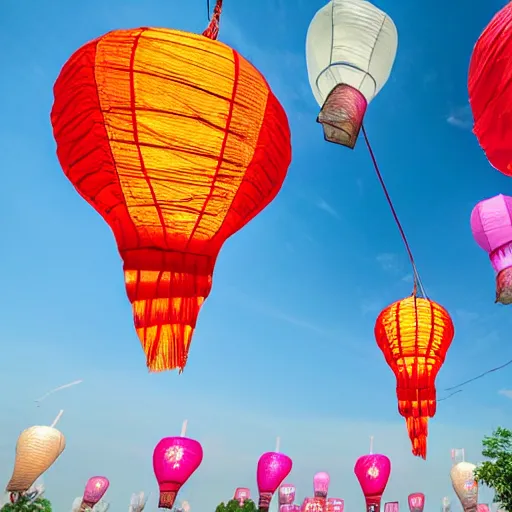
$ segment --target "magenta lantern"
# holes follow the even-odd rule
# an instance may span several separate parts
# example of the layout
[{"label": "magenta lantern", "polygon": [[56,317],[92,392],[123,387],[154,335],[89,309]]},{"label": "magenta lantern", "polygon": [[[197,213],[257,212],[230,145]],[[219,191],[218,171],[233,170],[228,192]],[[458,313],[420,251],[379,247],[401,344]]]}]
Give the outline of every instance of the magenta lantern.
[{"label": "magenta lantern", "polygon": [[301,508],[301,512],[324,512],[325,499],[313,497],[309,497],[304,500]]},{"label": "magenta lantern", "polygon": [[259,511],[266,511],[269,509],[271,500],[273,495],[279,486],[288,475],[292,468],[292,461],[290,457],[278,452],[267,452],[260,456],[257,467],[257,481],[259,493]]},{"label": "magenta lantern", "polygon": [[384,512],[399,512],[399,502],[386,502],[384,508]]},{"label": "magenta lantern", "polygon": [[478,504],[477,507],[477,512],[490,512],[490,508],[488,504]]},{"label": "magenta lantern", "polygon": [[493,267],[497,274],[496,281],[496,302],[507,305],[512,304],[512,197],[500,195],[479,202],[474,208],[471,214],[471,228],[474,238],[478,245],[488,253]]},{"label": "magenta lantern", "polygon": [[159,500],[159,508],[172,509],[177,495],[180,489],[197,469],[201,463],[203,458],[203,450],[201,445],[198,441],[184,437],[168,437],[160,440],[154,449],[153,458],[153,467],[156,478],[158,482],[160,495]]},{"label": "magenta lantern", "polygon": [[94,476],[89,479],[86,484],[84,492],[81,506],[80,510],[92,509],[102,498],[108,489],[109,487],[109,481],[106,477],[100,476]]},{"label": "magenta lantern", "polygon": [[387,456],[378,454],[371,454],[362,456],[357,460],[354,468],[354,472],[359,482],[366,501],[367,512],[378,512],[380,509],[381,498],[387,484],[390,475],[391,467],[390,459]]},{"label": "magenta lantern", "polygon": [[423,512],[424,507],[425,503],[425,495],[422,493],[413,493],[408,496],[408,501],[410,512]]},{"label": "magenta lantern", "polygon": [[320,472],[315,474],[313,479],[314,491],[314,496],[321,498],[327,498],[328,491],[330,482],[330,477],[328,473],[324,472]]},{"label": "magenta lantern", "polygon": [[294,500],[295,500],[296,488],[293,484],[284,484],[280,485],[278,493],[279,501],[279,505],[284,505],[293,504]]},{"label": "magenta lantern", "polygon": [[245,501],[250,499],[250,489],[246,488],[236,488],[234,496],[234,500],[240,501],[239,502],[240,506],[243,506]]},{"label": "magenta lantern", "polygon": [[339,498],[328,498],[327,501],[326,508],[326,512],[344,512],[344,500]]}]

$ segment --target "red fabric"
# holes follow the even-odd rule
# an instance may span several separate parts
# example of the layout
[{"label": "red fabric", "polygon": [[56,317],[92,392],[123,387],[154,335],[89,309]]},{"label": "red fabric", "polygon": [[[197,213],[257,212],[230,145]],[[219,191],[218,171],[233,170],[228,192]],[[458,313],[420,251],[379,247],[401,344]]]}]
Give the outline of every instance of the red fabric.
[{"label": "red fabric", "polygon": [[470,63],[468,82],[469,99],[474,119],[474,132],[491,165],[508,176],[512,176],[512,3],[508,3],[502,10],[497,13],[476,42]]}]

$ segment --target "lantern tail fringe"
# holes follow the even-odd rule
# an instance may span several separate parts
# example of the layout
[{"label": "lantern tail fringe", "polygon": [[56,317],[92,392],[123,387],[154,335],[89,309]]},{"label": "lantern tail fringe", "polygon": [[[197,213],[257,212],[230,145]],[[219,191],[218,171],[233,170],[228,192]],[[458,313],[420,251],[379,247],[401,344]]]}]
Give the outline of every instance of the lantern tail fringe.
[{"label": "lantern tail fringe", "polygon": [[427,449],[428,423],[429,417],[407,417],[406,422],[407,428],[412,445],[412,451],[413,455],[426,459]]},{"label": "lantern tail fringe", "polygon": [[147,366],[150,372],[159,372],[178,369],[181,374],[186,365],[191,342],[201,306],[210,293],[212,282],[212,274],[195,275],[183,272],[157,271],[138,271],[125,269],[125,278],[127,294],[132,305],[135,327],[145,353]]},{"label": "lantern tail fringe", "polygon": [[211,39],[216,40],[219,32],[220,18],[222,10],[222,4],[223,0],[217,0],[216,3],[213,14],[208,26],[204,31],[202,35],[206,37]]},{"label": "lantern tail fringe", "polygon": [[367,107],[367,101],[360,91],[346,84],[338,84],[331,92],[325,101],[316,121],[323,126],[325,141],[332,142],[353,149],[356,143]]},{"label": "lantern tail fringe", "polygon": [[512,304],[512,267],[503,269],[499,272],[496,278],[496,298],[495,302],[500,303],[504,305],[508,305]]}]

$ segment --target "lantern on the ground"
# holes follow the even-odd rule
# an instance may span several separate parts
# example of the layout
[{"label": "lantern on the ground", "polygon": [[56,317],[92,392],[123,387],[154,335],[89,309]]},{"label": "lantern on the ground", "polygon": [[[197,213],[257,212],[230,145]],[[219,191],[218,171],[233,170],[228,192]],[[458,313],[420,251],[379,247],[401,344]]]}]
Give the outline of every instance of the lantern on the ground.
[{"label": "lantern on the ground", "polygon": [[268,511],[273,495],[278,488],[291,471],[292,467],[292,462],[291,458],[284,454],[279,452],[266,452],[259,458],[257,466],[257,482],[259,494],[259,511]]}]

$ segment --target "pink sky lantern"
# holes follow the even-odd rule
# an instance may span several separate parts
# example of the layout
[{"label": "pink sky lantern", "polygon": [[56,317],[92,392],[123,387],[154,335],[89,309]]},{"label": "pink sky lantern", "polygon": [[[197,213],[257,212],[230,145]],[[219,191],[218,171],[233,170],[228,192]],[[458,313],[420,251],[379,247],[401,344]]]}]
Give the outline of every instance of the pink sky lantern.
[{"label": "pink sky lantern", "polygon": [[326,503],[326,507],[325,512],[344,512],[344,500],[339,498],[328,498]]},{"label": "pink sky lantern", "polygon": [[108,489],[110,484],[109,480],[105,477],[101,476],[94,476],[89,479],[86,484],[84,492],[80,511],[81,510],[92,509],[102,498]]},{"label": "pink sky lantern", "polygon": [[386,502],[384,508],[384,512],[399,512],[399,502]]},{"label": "pink sky lantern", "polygon": [[305,498],[301,508],[301,512],[324,512],[325,503],[325,499],[316,497],[308,497]]},{"label": "pink sky lantern", "polygon": [[240,506],[243,506],[245,501],[250,499],[250,489],[248,488],[244,488],[240,487],[235,490],[234,498],[232,499],[239,501]]},{"label": "pink sky lantern", "polygon": [[493,267],[497,274],[496,281],[496,302],[507,305],[512,304],[512,197],[500,195],[481,201],[475,206],[471,214],[471,228],[474,238],[478,245],[488,253]]},{"label": "pink sky lantern", "polygon": [[317,497],[326,499],[327,497],[330,481],[330,475],[325,472],[319,472],[314,475],[313,481],[314,491],[314,496]]},{"label": "pink sky lantern", "polygon": [[259,458],[257,468],[257,482],[259,493],[259,511],[266,511],[269,509],[271,500],[273,495],[280,485],[289,474],[292,468],[292,459],[286,455],[279,452],[280,439],[277,437],[276,448],[275,452],[269,452],[265,453]]},{"label": "pink sky lantern", "polygon": [[477,512],[490,512],[490,508],[488,504],[478,504],[477,507]]},{"label": "pink sky lantern", "polygon": [[296,488],[293,484],[284,484],[280,485],[278,493],[279,501],[279,505],[284,505],[293,504],[294,500],[295,500]]},{"label": "pink sky lantern", "polygon": [[290,504],[284,504],[286,505],[281,505],[279,509],[279,512],[300,512],[300,508],[302,508],[298,505]]},{"label": "pink sky lantern", "polygon": [[368,512],[378,512],[380,509],[381,498],[387,485],[391,470],[391,464],[390,460],[387,456],[379,454],[373,454],[373,436],[370,445],[370,454],[362,456],[357,460],[354,468],[354,472],[358,480],[365,498]]},{"label": "pink sky lantern", "polygon": [[172,509],[177,495],[180,489],[201,464],[203,457],[203,450],[201,445],[198,441],[185,437],[187,424],[185,419],[180,437],[168,437],[161,439],[154,449],[153,458],[153,467],[156,478],[158,482],[160,494],[159,503],[159,508]]},{"label": "pink sky lantern", "polygon": [[425,495],[422,493],[413,493],[408,496],[408,501],[410,512],[423,512],[424,507],[425,503]]}]

